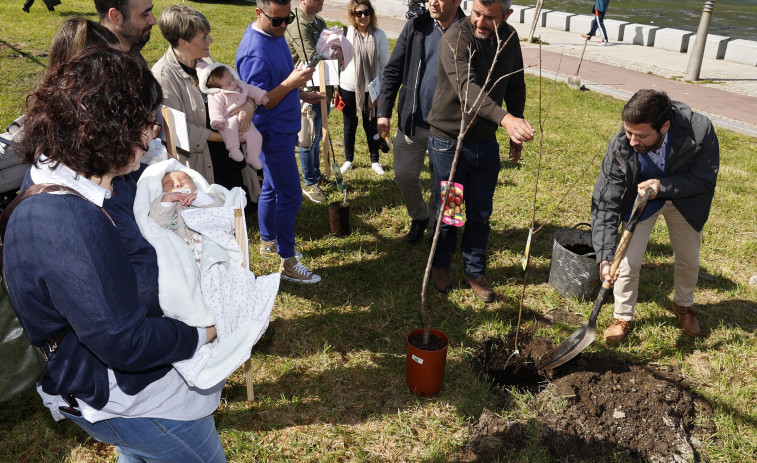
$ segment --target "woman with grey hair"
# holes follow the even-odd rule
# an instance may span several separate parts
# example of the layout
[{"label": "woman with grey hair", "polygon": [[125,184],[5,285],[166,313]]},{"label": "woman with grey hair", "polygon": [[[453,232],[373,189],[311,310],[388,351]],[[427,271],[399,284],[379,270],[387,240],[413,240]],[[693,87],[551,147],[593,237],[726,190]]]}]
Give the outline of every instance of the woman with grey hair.
[{"label": "woman with grey hair", "polygon": [[[207,124],[207,113],[205,97],[200,90],[196,69],[199,63],[200,67],[215,62],[209,58],[209,46],[213,41],[210,35],[211,28],[208,19],[199,11],[185,4],[176,4],[163,11],[158,20],[158,25],[164,38],[169,42],[170,46],[163,56],[151,69],[163,89],[165,105],[186,113],[190,149],[188,155],[179,153],[179,161],[202,174],[209,183],[220,183],[228,188],[241,185],[228,185],[215,178],[225,173],[215,171],[208,142],[220,142],[222,147],[223,140],[220,133],[209,128]],[[251,121],[255,107],[249,102],[239,110],[240,129],[246,129]]]}]

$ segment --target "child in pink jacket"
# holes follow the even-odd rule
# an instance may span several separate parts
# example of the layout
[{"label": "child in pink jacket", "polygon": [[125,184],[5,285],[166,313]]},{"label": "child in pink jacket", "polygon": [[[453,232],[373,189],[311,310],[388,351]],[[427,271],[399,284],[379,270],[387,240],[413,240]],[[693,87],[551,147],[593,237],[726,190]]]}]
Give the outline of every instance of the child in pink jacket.
[{"label": "child in pink jacket", "polygon": [[[198,70],[198,77],[200,90],[207,94],[209,115],[211,128],[220,132],[230,156],[234,161],[242,161],[244,157],[240,149],[240,135],[238,125],[238,119],[236,115],[230,116],[229,113],[244,104],[249,96],[259,105],[264,105],[268,103],[267,92],[257,87],[246,83],[239,79],[237,73],[230,67],[220,63],[212,63]],[[257,170],[262,168],[260,157],[262,145],[262,136],[252,123],[249,128],[242,136],[247,145],[247,163]]]}]

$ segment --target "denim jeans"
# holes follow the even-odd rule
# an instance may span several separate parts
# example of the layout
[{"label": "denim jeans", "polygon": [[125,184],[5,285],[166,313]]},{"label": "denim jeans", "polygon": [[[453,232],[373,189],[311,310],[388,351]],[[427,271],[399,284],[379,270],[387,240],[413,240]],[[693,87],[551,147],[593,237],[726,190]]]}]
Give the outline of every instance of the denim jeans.
[{"label": "denim jeans", "polygon": [[[473,278],[485,277],[487,259],[485,250],[490,232],[489,220],[493,210],[493,197],[501,164],[498,143],[494,137],[490,140],[464,143],[457,163],[454,181],[463,185],[463,197],[465,209],[465,221],[461,247],[466,275]],[[441,204],[440,182],[448,180],[456,147],[456,141],[431,134],[429,138],[429,153],[436,181],[434,187],[434,198],[438,215],[442,213]],[[449,270],[453,253],[457,245],[457,228],[442,222],[439,238],[432,266]]]},{"label": "denim jeans", "polygon": [[[315,136],[309,148],[298,147],[297,152],[299,157],[303,180],[306,186],[314,185],[319,181],[321,176],[320,165],[320,142],[322,138],[322,117],[320,104],[312,106],[315,113],[314,126]],[[327,103],[327,115],[330,111],[330,105]]]},{"label": "denim jeans", "polygon": [[83,418],[63,412],[66,418],[72,421],[98,441],[116,446],[119,452],[119,463],[156,462],[180,462],[185,463],[204,462],[221,463],[226,462],[225,454],[212,415],[194,421],[181,421],[151,418],[117,418],[91,423]]}]

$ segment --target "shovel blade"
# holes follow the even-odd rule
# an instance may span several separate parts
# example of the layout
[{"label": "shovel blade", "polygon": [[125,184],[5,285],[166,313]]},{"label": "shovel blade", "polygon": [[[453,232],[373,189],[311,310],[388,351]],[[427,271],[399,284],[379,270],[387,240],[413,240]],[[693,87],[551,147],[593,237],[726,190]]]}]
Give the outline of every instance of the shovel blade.
[{"label": "shovel blade", "polygon": [[549,370],[558,367],[571,360],[579,354],[595,340],[596,336],[596,327],[587,324],[576,330],[573,334],[552,350],[542,363],[540,370]]}]

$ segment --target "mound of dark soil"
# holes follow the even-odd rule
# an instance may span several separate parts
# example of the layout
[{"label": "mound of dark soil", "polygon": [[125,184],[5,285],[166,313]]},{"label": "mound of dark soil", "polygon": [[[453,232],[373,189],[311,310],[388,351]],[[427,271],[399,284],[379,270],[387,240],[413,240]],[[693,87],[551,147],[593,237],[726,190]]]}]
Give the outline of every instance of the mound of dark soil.
[{"label": "mound of dark soil", "polygon": [[[471,427],[469,441],[461,453],[461,461],[518,461],[527,454],[546,450],[552,460],[568,462],[589,461],[624,461],[681,462],[697,461],[700,442],[696,436],[710,436],[714,431],[709,404],[693,396],[679,371],[671,367],[652,367],[629,364],[623,361],[585,353],[563,366],[545,375],[534,367],[553,346],[548,340],[521,333],[519,343],[520,354],[509,358],[513,350],[513,337],[504,340],[490,339],[481,344],[473,361],[495,384],[524,387],[536,395],[531,404],[537,418],[527,421],[508,421],[486,410]],[[697,428],[695,421],[705,424]]]}]

